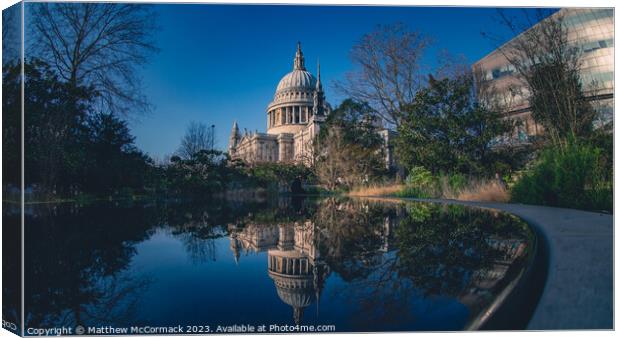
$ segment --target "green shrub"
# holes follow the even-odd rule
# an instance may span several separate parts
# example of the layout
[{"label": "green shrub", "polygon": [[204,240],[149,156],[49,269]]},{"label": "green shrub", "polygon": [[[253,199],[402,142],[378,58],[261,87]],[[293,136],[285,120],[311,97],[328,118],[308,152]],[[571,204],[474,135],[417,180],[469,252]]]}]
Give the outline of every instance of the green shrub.
[{"label": "green shrub", "polygon": [[452,174],[444,174],[440,175],[439,180],[442,184],[440,186],[442,189],[442,195],[446,196],[447,195],[453,196],[458,194],[461,191],[465,189],[468,184],[468,180],[466,176],[462,174],[458,173]]},{"label": "green shrub", "polygon": [[564,149],[550,148],[543,151],[532,168],[525,172],[512,188],[511,195],[514,201],[530,204],[534,204],[565,207],[592,210],[612,210],[613,186],[611,179],[610,166],[605,163],[605,158],[602,154],[601,149],[590,145],[571,142]]},{"label": "green shrub", "polygon": [[395,195],[402,197],[429,198],[453,198],[468,185],[468,181],[467,177],[459,173],[453,174],[442,174],[435,176],[428,170],[424,167],[416,166],[411,169],[405,181],[405,188]]},{"label": "green shrub", "polygon": [[435,191],[436,189],[437,181],[430,171],[425,168],[420,166],[411,168],[405,182],[405,189],[395,194],[400,197],[429,198],[436,197]]},{"label": "green shrub", "polygon": [[434,178],[431,172],[425,168],[420,166],[416,166],[411,169],[407,177],[405,182],[407,186],[422,187],[431,187],[434,183]]}]

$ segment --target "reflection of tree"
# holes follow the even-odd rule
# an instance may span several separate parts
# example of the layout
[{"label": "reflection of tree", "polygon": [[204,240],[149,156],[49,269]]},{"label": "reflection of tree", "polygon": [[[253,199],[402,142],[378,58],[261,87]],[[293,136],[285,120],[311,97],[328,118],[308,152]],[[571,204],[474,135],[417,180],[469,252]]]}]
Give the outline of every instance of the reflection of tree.
[{"label": "reflection of tree", "polygon": [[[346,282],[332,290],[338,297],[355,304],[354,327],[362,329],[407,329],[417,318],[403,318],[411,315],[411,308],[418,297],[440,295],[456,298],[477,314],[494,290],[500,290],[512,276],[509,268],[521,254],[526,232],[523,223],[509,216],[460,207],[429,204],[397,204],[330,198],[319,201],[304,200],[293,203],[286,199],[254,203],[228,203],[224,201],[196,204],[169,201],[145,205],[120,205],[116,202],[98,204],[84,207],[73,204],[60,204],[28,207],[26,234],[26,326],[70,325],[95,323],[102,325],[132,323],[139,311],[138,302],[151,280],[131,269],[130,261],[136,253],[136,244],[145,240],[158,228],[163,228],[182,242],[188,255],[196,262],[203,263],[216,259],[216,243],[220,237],[230,235],[233,255],[241,242],[256,240],[256,247],[269,252],[271,268],[276,266],[272,258],[288,259],[286,274],[294,280],[302,270],[305,283],[302,294],[290,288],[287,279],[278,279],[282,295],[310,297],[318,302],[325,281],[332,271]],[[309,302],[290,302],[301,309]]]},{"label": "reflection of tree", "polygon": [[21,209],[18,204],[3,202],[2,207],[2,300],[2,319],[9,322],[14,323],[19,326],[21,322],[21,268],[20,260],[17,258],[21,256]]},{"label": "reflection of tree", "polygon": [[390,209],[385,209],[380,205],[357,201],[330,198],[321,201],[314,217],[314,221],[324,234],[325,239],[322,243],[322,253],[332,270],[340,274],[345,280],[349,281],[359,278],[364,278],[377,268],[381,261],[384,226],[385,218],[390,216]]},{"label": "reflection of tree", "polygon": [[420,208],[425,212],[412,212],[408,215],[418,215],[428,213],[422,218],[409,216],[402,219],[396,231],[396,241],[399,249],[397,267],[400,276],[409,278],[426,294],[456,295],[461,292],[474,272],[490,268],[493,262],[501,258],[503,253],[490,244],[489,240],[494,237],[505,238],[517,235],[523,239],[523,235],[514,233],[520,228],[518,220],[505,215],[458,206],[445,206],[418,204],[412,204],[409,210]]},{"label": "reflection of tree", "polygon": [[132,319],[136,318],[140,312],[137,306],[139,295],[147,289],[151,282],[151,279],[144,276],[133,277],[123,271],[119,273],[109,277],[91,281],[91,285],[87,291],[93,295],[91,303],[77,305],[70,309],[65,310],[53,324],[72,327],[81,324],[101,325],[107,323],[113,323],[120,326],[124,324],[129,325],[133,323]]},{"label": "reflection of tree", "polygon": [[345,293],[347,301],[356,302],[359,312],[354,315],[354,326],[360,330],[377,330],[376,324],[381,322],[381,327],[387,329],[397,329],[397,323],[413,322],[413,318],[403,320],[403,316],[408,316],[415,291],[410,281],[400,278],[396,269],[397,257],[390,246],[392,238],[391,229],[404,210],[397,204],[387,204],[356,200],[327,199],[321,201],[313,219],[321,229],[323,238],[321,254],[328,263],[332,271],[337,272],[347,283],[342,289],[334,290],[335,294]]},{"label": "reflection of tree", "polygon": [[359,319],[355,322],[355,326],[362,330],[377,330],[376,323],[380,323],[382,329],[399,329],[398,325],[405,323],[411,324],[415,322],[416,318],[412,315],[411,308],[413,302],[418,294],[415,288],[412,284],[411,280],[400,278],[397,273],[390,268],[389,264],[384,264],[377,269],[376,273],[371,274],[367,279],[356,281],[348,288],[354,290],[355,298],[359,303],[359,312],[355,316]]},{"label": "reflection of tree", "polygon": [[135,253],[135,244],[147,238],[152,224],[140,207],[131,207],[119,208],[109,204],[85,207],[70,205],[35,206],[28,214],[26,232],[28,240],[25,249],[26,282],[25,286],[26,302],[26,326],[52,325],[59,322],[88,324],[89,322],[101,324],[100,318],[106,318],[103,323],[110,322],[116,318],[131,320],[129,316],[132,300],[149,282],[144,277],[124,275],[120,274],[128,265],[131,258]]},{"label": "reflection of tree", "polygon": [[404,320],[403,316],[411,315],[412,301],[419,297],[449,296],[458,298],[476,314],[480,311],[497,290],[501,290],[519,269],[524,247],[530,238],[524,223],[509,215],[458,206],[445,206],[423,203],[395,204],[329,199],[321,202],[314,218],[322,231],[324,239],[321,254],[329,264],[331,269],[339,274],[348,283],[334,293],[346,294],[345,299],[357,303],[358,312],[353,318],[365,318],[355,322],[355,327],[368,330],[377,329],[377,323],[381,323],[381,329],[396,329],[405,322],[412,323],[415,318]]}]

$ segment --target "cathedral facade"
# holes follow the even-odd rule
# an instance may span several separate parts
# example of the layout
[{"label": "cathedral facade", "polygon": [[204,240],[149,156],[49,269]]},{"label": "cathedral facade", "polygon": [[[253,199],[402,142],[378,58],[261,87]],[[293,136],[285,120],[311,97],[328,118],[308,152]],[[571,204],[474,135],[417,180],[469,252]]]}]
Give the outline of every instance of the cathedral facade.
[{"label": "cathedral facade", "polygon": [[292,71],[287,74],[280,80],[273,99],[266,109],[267,129],[266,133],[245,131],[241,132],[236,122],[234,122],[229,140],[228,151],[232,159],[240,159],[248,163],[275,162],[301,163],[310,164],[313,157],[313,142],[331,109],[325,98],[320,76],[320,64],[317,70],[317,78],[307,70],[300,43],[298,43]]}]

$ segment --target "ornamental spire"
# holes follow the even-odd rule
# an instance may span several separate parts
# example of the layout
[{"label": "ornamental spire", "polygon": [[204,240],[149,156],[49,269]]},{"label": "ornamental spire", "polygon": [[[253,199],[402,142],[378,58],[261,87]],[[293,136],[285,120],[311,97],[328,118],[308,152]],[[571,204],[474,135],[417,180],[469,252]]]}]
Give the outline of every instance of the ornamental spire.
[{"label": "ornamental spire", "polygon": [[229,154],[232,155],[236,152],[236,148],[241,137],[240,137],[238,125],[236,120],[235,120],[232,127],[231,134],[229,140]]},{"label": "ornamental spire", "polygon": [[317,77],[316,90],[318,91],[322,91],[321,77],[320,70],[320,61],[321,60],[317,59]]},{"label": "ornamental spire", "polygon": [[304,61],[304,57],[301,49],[301,45],[299,41],[298,41],[297,45],[297,49],[296,54],[294,61],[294,70],[306,70],[305,68]]}]

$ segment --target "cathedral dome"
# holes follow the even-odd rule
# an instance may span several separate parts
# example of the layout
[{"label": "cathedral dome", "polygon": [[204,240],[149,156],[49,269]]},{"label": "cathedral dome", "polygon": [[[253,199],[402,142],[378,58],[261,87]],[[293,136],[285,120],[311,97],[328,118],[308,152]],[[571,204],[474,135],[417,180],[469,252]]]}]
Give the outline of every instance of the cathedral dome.
[{"label": "cathedral dome", "polygon": [[308,71],[305,67],[305,63],[303,53],[301,49],[301,45],[298,42],[296,54],[294,60],[293,70],[282,77],[277,87],[272,104],[280,104],[292,102],[305,102],[311,105],[313,93],[316,89],[317,82],[317,78]]},{"label": "cathedral dome", "polygon": [[305,70],[300,69],[296,69],[284,76],[280,81],[278,85],[276,90],[276,94],[288,91],[303,91],[310,92],[314,91],[316,84],[316,78],[309,72]]},{"label": "cathedral dome", "polygon": [[267,105],[267,133],[271,135],[291,134],[294,135],[306,129],[310,122],[314,123],[323,117],[329,108],[324,101],[324,95],[321,83],[320,67],[317,63],[317,77],[313,76],[305,67],[305,63],[300,43],[298,42],[292,70],[281,78],[272,101]]}]

